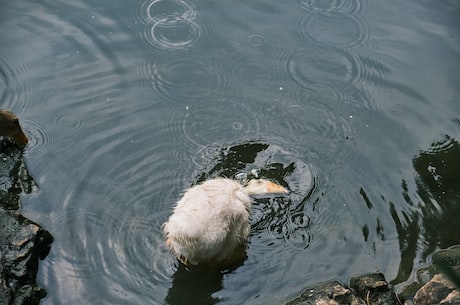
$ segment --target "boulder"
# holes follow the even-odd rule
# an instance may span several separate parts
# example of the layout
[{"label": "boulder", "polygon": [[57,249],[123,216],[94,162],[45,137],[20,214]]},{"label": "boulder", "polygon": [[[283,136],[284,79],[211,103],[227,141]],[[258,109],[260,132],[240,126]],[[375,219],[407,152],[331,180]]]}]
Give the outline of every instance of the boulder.
[{"label": "boulder", "polygon": [[299,297],[287,303],[286,305],[354,305],[387,304],[389,305],[398,304],[397,298],[393,291],[392,287],[390,287],[381,273],[371,273],[350,278],[350,289],[336,281],[332,281],[319,284],[306,289]]},{"label": "boulder", "polygon": [[22,153],[20,148],[8,140],[0,138],[0,304],[29,305],[39,304],[41,298],[47,294],[36,282],[39,259],[44,259],[48,253],[53,239],[51,234],[32,221],[27,219],[18,213],[19,205],[19,193],[24,192],[30,192],[34,187],[33,179],[29,176],[22,160]]}]

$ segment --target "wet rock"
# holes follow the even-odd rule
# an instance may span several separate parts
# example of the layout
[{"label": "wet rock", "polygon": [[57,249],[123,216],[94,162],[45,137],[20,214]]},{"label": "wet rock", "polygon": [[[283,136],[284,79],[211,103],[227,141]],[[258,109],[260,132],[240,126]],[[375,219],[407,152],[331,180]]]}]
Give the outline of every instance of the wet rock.
[{"label": "wet rock", "polygon": [[398,304],[397,298],[392,288],[388,284],[385,279],[384,275],[381,273],[372,273],[350,278],[350,287],[356,291],[356,295],[365,300],[366,304],[385,304],[389,305]]},{"label": "wet rock", "polygon": [[22,155],[19,147],[5,139],[0,139],[0,304],[31,305],[39,303],[46,294],[45,290],[36,284],[36,278],[39,259],[44,259],[48,253],[52,242],[52,236],[37,224],[27,219],[18,213],[19,203],[19,194],[24,191],[30,192],[34,185],[22,161]]},{"label": "wet rock", "polygon": [[44,259],[49,251],[49,247],[52,241],[51,235],[36,224],[25,218],[13,211],[9,211],[0,207],[0,304],[38,304],[41,298],[45,296],[46,292],[36,284],[36,275],[38,268],[38,258]]},{"label": "wet rock", "polygon": [[385,304],[389,305],[398,304],[398,300],[392,288],[390,287],[381,273],[371,273],[351,278],[350,283],[350,288],[347,288],[337,281],[326,282],[309,288],[304,291],[300,297],[286,304],[287,305],[335,305],[339,304],[356,305]]},{"label": "wet rock", "polygon": [[[415,280],[404,288],[401,293],[401,298],[406,299],[405,304],[410,305],[452,304],[460,304],[460,286],[458,283],[460,276],[460,246],[453,246],[453,247],[439,251],[432,256],[433,264],[427,267],[422,268],[417,271]],[[457,288],[454,284],[453,281],[457,283]]]},{"label": "wet rock", "polygon": [[460,296],[458,291],[456,291],[452,283],[442,274],[436,274],[431,280],[420,289],[417,292],[413,300],[413,304],[418,305],[445,304],[460,304]]},{"label": "wet rock", "polygon": [[340,283],[336,281],[332,281],[319,284],[308,288],[302,293],[300,297],[293,300],[285,305],[326,305],[349,304],[354,304],[358,305],[365,304],[363,301],[358,299],[350,290],[346,288]]}]

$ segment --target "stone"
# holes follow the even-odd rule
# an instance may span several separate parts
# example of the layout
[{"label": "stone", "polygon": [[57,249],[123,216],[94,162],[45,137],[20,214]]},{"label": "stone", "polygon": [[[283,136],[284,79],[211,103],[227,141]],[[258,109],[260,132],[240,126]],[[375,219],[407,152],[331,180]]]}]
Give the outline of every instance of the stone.
[{"label": "stone", "polygon": [[451,282],[447,279],[445,275],[441,274],[436,274],[431,280],[418,290],[413,299],[413,303],[416,305],[446,304],[460,304],[460,295]]},{"label": "stone", "polygon": [[356,296],[351,290],[345,287],[340,283],[336,281],[330,281],[313,286],[306,289],[301,295],[301,296],[293,300],[285,305],[339,305],[337,304],[346,305],[366,305],[365,301]]},{"label": "stone", "polygon": [[391,305],[398,304],[398,300],[393,290],[386,281],[384,275],[378,272],[376,273],[371,273],[358,276],[350,278],[350,287],[356,291],[356,295],[365,300],[366,304],[384,304]]},{"label": "stone", "polygon": [[5,139],[0,139],[0,304],[29,305],[39,304],[40,300],[46,295],[46,291],[35,282],[38,269],[39,259],[43,259],[47,256],[53,239],[50,233],[43,229],[37,224],[18,213],[19,203],[19,196],[21,192],[31,192],[34,187],[33,179],[29,175],[23,162],[21,149],[13,143]]}]

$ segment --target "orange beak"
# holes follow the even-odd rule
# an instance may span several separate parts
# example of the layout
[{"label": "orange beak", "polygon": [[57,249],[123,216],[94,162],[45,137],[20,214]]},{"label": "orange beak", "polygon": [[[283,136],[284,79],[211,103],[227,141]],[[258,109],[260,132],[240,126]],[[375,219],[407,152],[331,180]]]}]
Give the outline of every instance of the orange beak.
[{"label": "orange beak", "polygon": [[270,181],[266,181],[266,188],[268,193],[288,193],[288,190],[282,186],[277,184]]}]

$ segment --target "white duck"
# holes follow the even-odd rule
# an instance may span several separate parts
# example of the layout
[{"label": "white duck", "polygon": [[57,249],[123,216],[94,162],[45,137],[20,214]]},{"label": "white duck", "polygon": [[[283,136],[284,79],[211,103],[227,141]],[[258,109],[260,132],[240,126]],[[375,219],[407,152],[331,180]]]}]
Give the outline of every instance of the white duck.
[{"label": "white duck", "polygon": [[163,226],[164,233],[167,239],[166,244],[175,256],[186,265],[210,264],[212,266],[224,266],[246,255],[245,246],[250,233],[249,214],[251,203],[250,195],[269,193],[288,193],[285,188],[272,182],[261,179],[250,180],[244,187],[237,181],[224,178],[217,178],[206,181],[187,190],[178,203],[168,221]]}]

